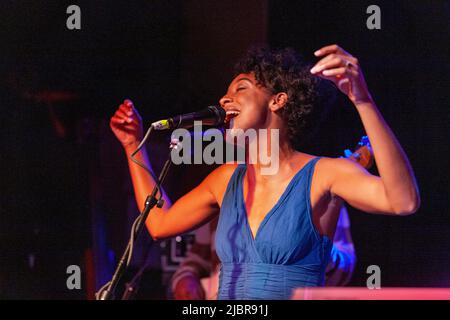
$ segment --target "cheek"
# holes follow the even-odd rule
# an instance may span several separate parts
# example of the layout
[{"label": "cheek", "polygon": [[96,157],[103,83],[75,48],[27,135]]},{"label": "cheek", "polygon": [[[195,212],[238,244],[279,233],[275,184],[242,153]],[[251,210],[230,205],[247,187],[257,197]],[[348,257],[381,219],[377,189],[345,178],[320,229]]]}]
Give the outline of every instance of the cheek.
[{"label": "cheek", "polygon": [[246,123],[250,125],[250,124],[254,127],[258,127],[265,123],[267,116],[268,108],[264,102],[262,101],[258,101],[255,99],[248,100],[250,101],[246,105],[245,109],[242,110],[242,120],[244,120],[245,118]]},{"label": "cheek", "polygon": [[243,115],[242,120],[245,120],[247,124],[248,124],[254,127],[259,126],[264,123],[265,123],[266,116],[265,111],[257,108],[253,108],[255,109],[250,109],[246,110],[245,114]]}]

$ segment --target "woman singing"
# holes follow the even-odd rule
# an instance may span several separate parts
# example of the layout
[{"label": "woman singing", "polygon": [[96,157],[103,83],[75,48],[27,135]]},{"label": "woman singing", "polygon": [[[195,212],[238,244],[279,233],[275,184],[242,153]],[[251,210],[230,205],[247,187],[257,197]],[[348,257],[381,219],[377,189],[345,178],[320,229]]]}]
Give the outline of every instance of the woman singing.
[{"label": "woman singing", "polygon": [[[311,70],[307,69],[291,49],[273,51],[266,49],[252,50],[237,65],[237,73],[219,103],[227,113],[232,129],[279,130],[279,140],[268,143],[278,143],[279,166],[276,174],[262,174],[263,164],[250,160],[243,164],[224,164],[208,175],[203,182],[172,205],[166,195],[164,208],[153,208],[145,224],[154,239],[168,238],[194,229],[219,215],[216,237],[216,250],[221,262],[218,299],[288,299],[295,287],[322,286],[342,201],[360,210],[376,214],[405,215],[414,213],[420,205],[420,197],[414,175],[408,160],[399,143],[377,108],[368,90],[357,59],[335,44],[318,49],[314,54],[319,60]],[[331,81],[350,99],[359,115],[370,140],[380,176],[372,175],[354,161],[342,158],[319,157],[301,152],[297,146],[314,128],[314,118],[317,114],[316,87],[319,77]],[[142,121],[131,101],[125,99],[111,119],[110,126],[124,148],[128,161],[137,203],[141,211],[155,184],[143,169],[130,160],[130,156],[142,140]],[[146,152],[143,148],[137,155],[137,159],[150,166]]]}]

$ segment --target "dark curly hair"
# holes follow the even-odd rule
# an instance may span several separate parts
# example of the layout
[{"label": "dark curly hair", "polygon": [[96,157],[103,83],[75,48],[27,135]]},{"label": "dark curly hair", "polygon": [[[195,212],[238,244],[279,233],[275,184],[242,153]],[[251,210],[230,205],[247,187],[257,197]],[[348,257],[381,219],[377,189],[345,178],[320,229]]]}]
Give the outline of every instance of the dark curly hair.
[{"label": "dark curly hair", "polygon": [[291,48],[274,50],[264,47],[255,47],[248,50],[246,54],[235,66],[235,76],[241,73],[253,73],[258,83],[262,85],[273,93],[286,92],[288,96],[288,100],[285,106],[280,111],[282,117],[287,125],[288,131],[288,137],[292,147],[298,149],[304,146],[308,140],[310,140],[316,131],[325,114],[324,110],[324,103],[320,100],[319,91],[322,82],[319,78],[312,76],[309,70],[312,66],[304,63],[301,57]]}]

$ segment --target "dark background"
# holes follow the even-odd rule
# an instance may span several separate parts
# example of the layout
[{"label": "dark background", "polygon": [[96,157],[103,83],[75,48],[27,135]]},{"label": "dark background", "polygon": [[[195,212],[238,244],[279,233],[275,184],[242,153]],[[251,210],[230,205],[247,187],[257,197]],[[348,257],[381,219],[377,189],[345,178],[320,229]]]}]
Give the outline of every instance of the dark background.
[{"label": "dark background", "polygon": [[[34,299],[84,299],[93,297],[93,292],[109,279],[126,242],[131,224],[137,213],[124,155],[108,126],[109,119],[123,99],[132,98],[146,124],[167,116],[197,110],[217,102],[224,93],[231,79],[233,62],[252,44],[267,44],[274,47],[294,47],[312,64],[316,61],[312,53],[323,45],[337,43],[359,58],[372,94],[378,106],[400,141],[412,164],[421,190],[422,206],[416,214],[408,217],[394,217],[370,215],[350,209],[352,229],[358,260],[351,286],[366,286],[366,268],[373,264],[381,266],[382,286],[409,287],[450,287],[450,226],[448,161],[449,151],[449,47],[450,3],[445,1],[376,1],[381,10],[381,30],[368,30],[366,8],[373,3],[364,1],[140,1],[1,1],[0,6],[0,86],[1,124],[0,297]],[[344,96],[339,93],[316,139],[303,151],[328,156],[340,156],[345,148],[353,148],[364,132],[357,113]],[[167,278],[160,262],[161,252],[159,244],[151,246],[147,235],[142,235],[131,274],[145,263],[148,268],[140,284],[147,298],[165,298]],[[197,184],[213,168],[195,165],[174,167],[169,175],[165,186],[173,201]],[[148,147],[155,171],[159,171],[165,159],[168,135],[161,133],[151,137]],[[66,289],[66,267],[73,264],[80,265],[83,276],[82,290]],[[70,31],[66,27],[66,7],[76,3],[81,9],[81,30]],[[66,98],[58,101],[49,101],[47,92],[62,92]]]}]

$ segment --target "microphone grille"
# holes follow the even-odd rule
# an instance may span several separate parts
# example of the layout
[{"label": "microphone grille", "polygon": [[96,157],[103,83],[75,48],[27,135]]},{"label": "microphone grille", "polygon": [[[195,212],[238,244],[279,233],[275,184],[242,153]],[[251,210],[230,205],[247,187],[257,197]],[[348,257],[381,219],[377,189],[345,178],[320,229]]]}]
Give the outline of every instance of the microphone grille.
[{"label": "microphone grille", "polygon": [[215,105],[210,105],[212,106],[208,106],[208,109],[212,111],[216,116],[216,121],[215,125],[222,125],[224,122],[226,117],[226,113],[224,109],[222,107]]}]

